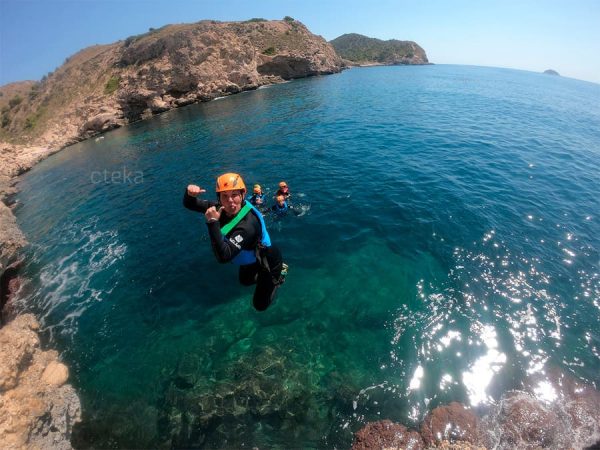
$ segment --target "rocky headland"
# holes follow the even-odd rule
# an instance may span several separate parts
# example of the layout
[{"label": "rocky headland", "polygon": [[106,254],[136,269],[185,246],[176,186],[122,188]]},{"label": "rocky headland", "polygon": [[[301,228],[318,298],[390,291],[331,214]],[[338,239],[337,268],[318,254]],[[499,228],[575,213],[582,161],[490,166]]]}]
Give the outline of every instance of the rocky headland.
[{"label": "rocky headland", "polygon": [[340,72],[343,67],[342,61],[331,45],[322,38],[313,34],[300,22],[288,17],[280,22],[255,19],[244,22],[203,21],[191,24],[168,25],[112,44],[89,47],[66,59],[64,64],[39,82],[18,83],[25,94],[18,94],[15,84],[2,87],[0,99],[2,118],[1,140],[30,147],[39,146],[56,149],[99,133],[178,107],[291,79]]},{"label": "rocky headland", "polygon": [[344,60],[347,65],[354,66],[391,65],[417,65],[430,64],[426,55],[425,50],[416,43],[412,41],[402,41],[393,39],[385,41],[354,33],[350,33],[338,37],[330,42],[336,51]]}]

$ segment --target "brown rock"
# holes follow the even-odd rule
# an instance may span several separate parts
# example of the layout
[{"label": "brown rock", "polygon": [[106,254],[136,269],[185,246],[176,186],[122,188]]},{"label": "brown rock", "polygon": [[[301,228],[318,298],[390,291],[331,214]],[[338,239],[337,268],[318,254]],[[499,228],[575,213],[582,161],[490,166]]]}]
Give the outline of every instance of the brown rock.
[{"label": "brown rock", "polygon": [[481,432],[482,443],[489,448],[509,449],[514,448],[530,449],[539,448],[568,448],[571,443],[573,436],[569,433],[565,423],[556,412],[546,405],[536,399],[530,394],[522,392],[511,392],[500,401],[496,411],[482,419]]},{"label": "brown rock", "polygon": [[31,313],[19,316],[0,330],[0,441],[2,448],[13,449],[27,448],[38,449],[48,448],[57,449],[71,449],[70,439],[72,426],[80,420],[80,405],[79,400],[72,387],[64,383],[66,367],[56,361],[58,354],[54,351],[40,351],[37,333],[38,325]]},{"label": "brown rock", "polygon": [[10,208],[0,201],[0,275],[4,272],[9,265],[16,259],[17,253],[26,243],[25,237],[17,225],[16,220]]},{"label": "brown rock", "polygon": [[47,383],[53,385],[58,386],[62,386],[67,380],[69,376],[69,372],[67,367],[63,364],[57,361],[53,361],[48,364],[42,375],[42,380]]},{"label": "brown rock", "polygon": [[352,449],[356,450],[369,449],[388,449],[386,448],[398,449],[415,450],[424,448],[422,439],[418,433],[414,431],[409,431],[405,426],[386,420],[372,422],[367,424],[360,430],[356,432]]},{"label": "brown rock", "polygon": [[0,394],[17,386],[20,375],[28,367],[32,360],[34,354],[39,347],[40,342],[36,332],[38,325],[32,314],[27,314],[18,317],[0,330]]},{"label": "brown rock", "polygon": [[83,125],[83,132],[89,131],[96,132],[102,132],[114,128],[118,127],[118,118],[116,112],[108,112],[106,113],[102,113],[92,117]]},{"label": "brown rock", "polygon": [[22,279],[18,274],[24,260],[18,260],[4,268],[0,267],[3,271],[0,272],[0,326],[11,319],[13,312],[11,300],[19,289],[21,285]]},{"label": "brown rock", "polygon": [[438,449],[449,450],[486,450],[486,448],[482,446],[476,445],[472,443],[464,441],[455,441],[451,442],[446,440],[444,440],[439,443],[434,448]]},{"label": "brown rock", "polygon": [[551,370],[548,375],[548,380],[559,395],[559,397],[553,406],[556,411],[566,423],[566,426],[576,438],[572,440],[573,447],[586,447],[594,445],[600,438],[600,392],[589,385],[586,385],[563,373],[557,370]]},{"label": "brown rock", "polygon": [[463,441],[473,443],[477,443],[477,434],[478,418],[471,411],[466,409],[461,403],[453,402],[448,405],[438,407],[431,411],[426,417],[421,427],[421,435],[426,445],[434,445],[439,443],[444,440],[455,441]]}]

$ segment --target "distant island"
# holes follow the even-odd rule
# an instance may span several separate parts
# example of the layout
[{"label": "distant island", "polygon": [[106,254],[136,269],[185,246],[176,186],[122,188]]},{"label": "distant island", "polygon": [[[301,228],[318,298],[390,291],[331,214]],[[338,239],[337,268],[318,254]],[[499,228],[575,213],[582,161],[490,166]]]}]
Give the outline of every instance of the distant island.
[{"label": "distant island", "polygon": [[560,75],[557,71],[550,69],[548,69],[543,72],[545,74],[557,76],[561,76]]},{"label": "distant island", "polygon": [[426,54],[423,48],[412,41],[402,41],[393,39],[384,41],[379,39],[368,37],[360,34],[352,33],[343,35],[330,41],[336,52],[351,65],[416,65],[429,64]]}]

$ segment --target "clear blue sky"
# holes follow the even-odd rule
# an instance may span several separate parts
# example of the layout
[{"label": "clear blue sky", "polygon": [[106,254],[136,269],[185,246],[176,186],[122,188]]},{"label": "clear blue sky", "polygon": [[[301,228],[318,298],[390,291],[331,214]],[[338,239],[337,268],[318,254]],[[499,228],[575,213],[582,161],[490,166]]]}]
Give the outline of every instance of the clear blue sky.
[{"label": "clear blue sky", "polygon": [[540,72],[551,67],[564,76],[600,83],[600,0],[500,0],[496,1],[436,0],[423,1],[311,0],[190,0],[186,1],[174,0],[0,0],[0,84],[27,79],[38,79],[62,64],[66,57],[89,45],[109,43],[171,23],[193,22],[204,19],[226,20],[245,20],[255,17],[277,20],[289,15],[303,22],[312,32],[330,40],[342,34],[354,32],[382,39],[414,40],[425,49],[431,62],[442,64],[466,64],[515,68]]}]

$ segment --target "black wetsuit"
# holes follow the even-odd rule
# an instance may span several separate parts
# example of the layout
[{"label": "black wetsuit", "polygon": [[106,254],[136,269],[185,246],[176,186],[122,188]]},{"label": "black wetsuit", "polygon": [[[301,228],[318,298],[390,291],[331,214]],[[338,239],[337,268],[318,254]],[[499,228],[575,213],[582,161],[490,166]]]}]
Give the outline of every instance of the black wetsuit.
[{"label": "black wetsuit", "polygon": [[[207,223],[208,230],[213,251],[217,260],[221,263],[231,262],[242,250],[254,251],[259,247],[262,231],[259,218],[251,211],[227,234],[225,240],[220,229],[233,219],[222,213],[219,222]],[[253,298],[253,306],[260,311],[265,310],[273,301],[277,287],[280,283],[280,279],[282,267],[282,259],[281,254],[277,247],[272,245],[266,248],[260,248],[256,255],[261,259],[255,263],[239,266],[239,280],[241,284],[248,286],[257,284]],[[184,206],[188,209],[202,213],[212,206],[217,206],[216,202],[201,199],[188,195],[186,190],[183,200]]]}]

